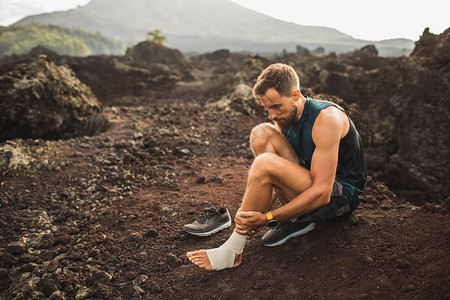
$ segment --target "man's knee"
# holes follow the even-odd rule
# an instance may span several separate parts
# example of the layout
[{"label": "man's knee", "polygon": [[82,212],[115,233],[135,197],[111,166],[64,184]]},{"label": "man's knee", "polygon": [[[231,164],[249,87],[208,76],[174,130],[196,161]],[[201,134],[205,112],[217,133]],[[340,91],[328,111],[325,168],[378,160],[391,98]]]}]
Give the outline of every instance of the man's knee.
[{"label": "man's knee", "polygon": [[271,153],[261,153],[263,154],[257,156],[253,162],[250,171],[250,176],[255,177],[266,177],[270,175],[271,171],[275,164],[277,159],[281,159],[278,155]]},{"label": "man's knee", "polygon": [[253,152],[256,156],[262,153],[267,152],[273,152],[269,150],[271,147],[270,142],[273,137],[277,132],[273,125],[269,123],[264,123],[258,125],[252,129],[250,137],[250,145]]}]

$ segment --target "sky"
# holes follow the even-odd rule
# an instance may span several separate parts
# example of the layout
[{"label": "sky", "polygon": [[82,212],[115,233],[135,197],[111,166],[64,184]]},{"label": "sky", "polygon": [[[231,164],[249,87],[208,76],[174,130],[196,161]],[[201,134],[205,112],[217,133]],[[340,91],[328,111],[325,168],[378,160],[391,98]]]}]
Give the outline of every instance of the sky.
[{"label": "sky", "polygon": [[[431,33],[440,34],[450,26],[450,0],[379,0],[375,1],[357,0],[231,0],[243,6],[275,18],[303,25],[325,26],[334,28],[355,38],[374,41],[395,38],[406,38],[417,41],[425,28],[429,27]],[[0,25],[7,26],[29,15],[70,9],[87,4],[91,0],[0,0]]]}]

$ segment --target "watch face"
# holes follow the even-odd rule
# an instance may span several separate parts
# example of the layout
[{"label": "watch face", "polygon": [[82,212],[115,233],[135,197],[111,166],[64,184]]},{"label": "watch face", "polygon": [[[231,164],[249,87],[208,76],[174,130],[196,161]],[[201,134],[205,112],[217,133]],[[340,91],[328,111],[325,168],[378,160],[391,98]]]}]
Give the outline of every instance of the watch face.
[{"label": "watch face", "polygon": [[274,219],[272,219],[267,222],[268,227],[272,228],[277,226],[278,225],[278,221]]}]

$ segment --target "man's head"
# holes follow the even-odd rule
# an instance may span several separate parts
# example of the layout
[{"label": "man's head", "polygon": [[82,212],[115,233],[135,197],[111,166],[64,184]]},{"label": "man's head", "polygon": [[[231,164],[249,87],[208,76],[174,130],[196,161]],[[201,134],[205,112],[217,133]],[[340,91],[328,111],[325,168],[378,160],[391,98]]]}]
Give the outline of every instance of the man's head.
[{"label": "man's head", "polygon": [[264,70],[258,78],[253,90],[253,95],[268,112],[269,119],[276,122],[279,126],[281,130],[286,130],[297,122],[300,117],[302,110],[299,111],[298,101],[302,96],[299,90],[299,80],[298,76],[293,68],[284,64],[279,63],[271,65]]},{"label": "man's head", "polygon": [[276,63],[268,66],[259,76],[255,85],[253,89],[253,96],[258,99],[262,95],[266,94],[266,93],[269,88],[273,88],[283,97],[291,97],[293,90],[299,90],[300,86],[299,82],[299,78],[295,70],[291,66],[284,64],[280,63]]}]

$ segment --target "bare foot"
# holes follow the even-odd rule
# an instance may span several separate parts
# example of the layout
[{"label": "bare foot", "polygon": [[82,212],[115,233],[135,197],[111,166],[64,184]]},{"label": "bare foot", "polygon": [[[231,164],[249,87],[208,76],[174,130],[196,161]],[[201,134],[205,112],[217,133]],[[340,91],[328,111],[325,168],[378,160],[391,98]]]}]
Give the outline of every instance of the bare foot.
[{"label": "bare foot", "polygon": [[[206,252],[206,250],[197,250],[199,251],[187,252],[186,254],[190,262],[191,262],[197,266],[206,270],[210,271],[212,270],[211,263],[210,264],[209,258]],[[243,255],[242,253],[240,254],[235,254],[235,260],[233,266],[234,267],[236,267],[240,265],[242,261],[242,257]]]}]

